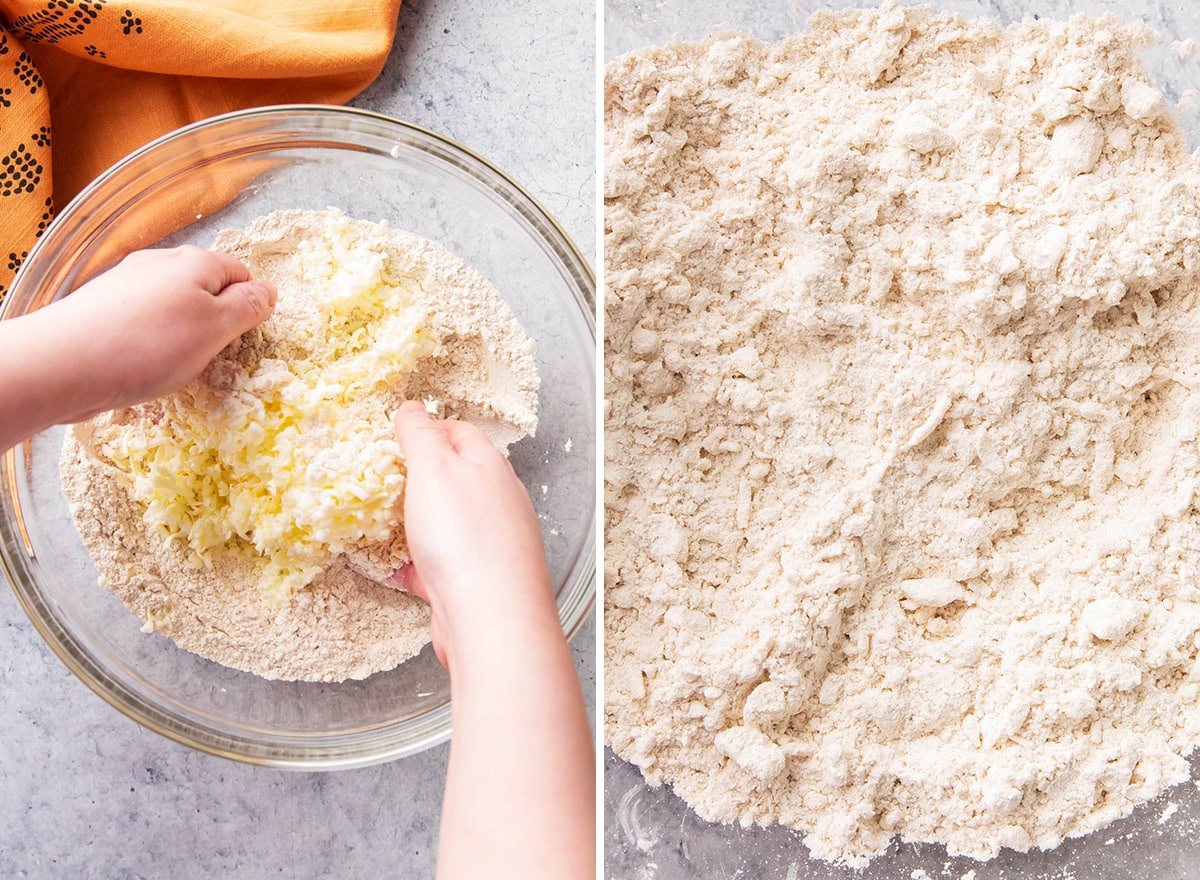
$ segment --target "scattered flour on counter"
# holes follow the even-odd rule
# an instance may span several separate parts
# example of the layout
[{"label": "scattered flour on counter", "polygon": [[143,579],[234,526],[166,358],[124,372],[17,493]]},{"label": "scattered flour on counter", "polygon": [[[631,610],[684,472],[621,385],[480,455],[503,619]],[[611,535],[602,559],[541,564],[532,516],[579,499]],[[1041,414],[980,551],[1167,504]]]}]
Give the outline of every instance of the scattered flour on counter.
[{"label": "scattered flour on counter", "polygon": [[652,783],[669,783],[704,819],[797,827],[815,856],[861,866],[896,838],[944,843],[950,853],[989,859],[1002,849],[1048,848],[1103,826],[1189,776],[1185,757],[1200,740],[1200,520],[1194,495],[1200,475],[1200,169],[1136,57],[1150,33],[1111,18],[1029,22],[1008,27],[890,3],[877,10],[816,13],[809,33],[772,46],[733,33],[631,53],[608,66],[606,77],[606,739]]},{"label": "scattered flour on counter", "polygon": [[218,236],[215,247],[241,259],[255,276],[275,281],[280,297],[273,317],[232,344],[188,387],[157,401],[101,416],[70,431],[61,458],[64,488],[83,542],[93,557],[102,583],[145,621],[144,631],[165,634],[182,647],[220,663],[271,678],[337,681],[393,668],[428,642],[428,607],[406,594],[379,584],[408,560],[402,524],[404,466],[389,417],[404,399],[422,399],[436,414],[471,420],[501,449],[535,431],[538,381],[531,343],[492,285],[439,244],[379,225],[331,212],[280,211]]}]

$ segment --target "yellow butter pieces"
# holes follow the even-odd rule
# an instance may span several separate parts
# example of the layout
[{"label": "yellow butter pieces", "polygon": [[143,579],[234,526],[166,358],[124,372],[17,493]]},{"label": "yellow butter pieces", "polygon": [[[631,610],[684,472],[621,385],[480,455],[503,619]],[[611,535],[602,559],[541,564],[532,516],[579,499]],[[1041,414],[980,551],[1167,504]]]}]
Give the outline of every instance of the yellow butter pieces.
[{"label": "yellow butter pieces", "polygon": [[385,255],[362,243],[343,218],[333,218],[321,238],[305,240],[295,254],[318,316],[292,322],[281,309],[276,329],[289,328],[287,343],[303,351],[304,357],[262,357],[252,369],[238,368],[231,388],[224,392],[196,386],[162,399],[162,417],[119,426],[101,446],[106,456],[132,479],[132,496],[145,505],[145,522],[152,531],[187,544],[199,564],[211,564],[215,552],[253,553],[262,560],[260,586],[267,601],[280,602],[310,582],[334,556],[356,542],[383,541],[395,527],[404,477],[395,442],[372,431],[361,416],[362,398],[396,383],[438,348],[415,279],[388,277]]}]

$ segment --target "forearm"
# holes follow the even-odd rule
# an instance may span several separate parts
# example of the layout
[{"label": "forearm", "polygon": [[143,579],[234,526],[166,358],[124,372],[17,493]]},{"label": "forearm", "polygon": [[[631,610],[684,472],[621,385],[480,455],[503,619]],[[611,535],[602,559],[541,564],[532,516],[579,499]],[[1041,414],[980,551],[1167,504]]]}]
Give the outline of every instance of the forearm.
[{"label": "forearm", "polygon": [[481,877],[526,877],[586,878],[594,875],[595,823],[594,747],[574,666],[551,602],[546,607],[501,620],[481,620],[468,637],[454,640],[460,650],[450,652],[453,725],[454,729],[442,821],[438,873],[440,880]]},{"label": "forearm", "polygon": [[4,451],[28,437],[52,425],[79,419],[104,408],[101,401],[90,401],[86,384],[78,374],[78,354],[62,336],[54,332],[54,316],[47,310],[24,317],[0,322],[0,451]]}]

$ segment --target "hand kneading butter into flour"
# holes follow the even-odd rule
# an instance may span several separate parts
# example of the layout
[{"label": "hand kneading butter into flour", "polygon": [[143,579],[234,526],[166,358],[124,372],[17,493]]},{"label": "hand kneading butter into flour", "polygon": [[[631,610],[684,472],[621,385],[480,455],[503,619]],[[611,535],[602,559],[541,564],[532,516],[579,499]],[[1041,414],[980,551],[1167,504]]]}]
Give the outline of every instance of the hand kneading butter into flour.
[{"label": "hand kneading butter into flour", "polygon": [[222,231],[215,245],[276,285],[280,296],[273,318],[230,345],[191,386],[159,400],[101,416],[74,429],[62,452],[64,484],[77,525],[105,583],[154,630],[202,656],[270,678],[329,680],[359,678],[397,665],[429,641],[427,605],[382,584],[408,561],[401,520],[405,469],[389,418],[404,399],[419,399],[481,427],[500,450],[535,431],[538,381],[530,342],[500,296],[486,281],[438,244],[335,212],[283,211],[258,219],[247,229]]},{"label": "hand kneading butter into flour", "polygon": [[896,839],[944,843],[950,853],[990,858],[1002,849],[1048,848],[1107,824],[1189,776],[1186,756],[1200,741],[1200,446],[1200,167],[1136,56],[1150,35],[1110,17],[1001,26],[891,3],[878,10],[817,13],[807,34],[773,46],[732,34],[635,52],[612,63],[606,72],[607,383],[606,738],[653,783],[669,783],[705,819],[794,826],[817,857],[861,866]]}]

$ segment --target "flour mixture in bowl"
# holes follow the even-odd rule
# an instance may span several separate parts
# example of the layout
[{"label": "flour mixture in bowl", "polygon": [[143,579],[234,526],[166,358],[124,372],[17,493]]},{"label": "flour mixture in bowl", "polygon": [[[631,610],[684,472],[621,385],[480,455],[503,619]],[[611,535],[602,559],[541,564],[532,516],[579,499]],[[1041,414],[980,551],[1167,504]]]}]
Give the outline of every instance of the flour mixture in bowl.
[{"label": "flour mixture in bowl", "polygon": [[818,13],[808,33],[774,46],[733,34],[631,53],[608,67],[606,89],[607,419],[606,738],[653,783],[668,783],[706,819],[794,826],[816,856],[861,865],[896,839],[945,843],[950,853],[989,858],[1001,849],[1047,848],[1102,826],[1189,776],[1186,756],[1200,741],[1200,180],[1200,166],[1137,58],[1149,35],[1111,17],[1001,26],[894,4],[875,10]]},{"label": "flour mixture in bowl", "polygon": [[201,656],[269,678],[339,681],[393,668],[428,643],[428,608],[420,601],[381,584],[408,560],[400,514],[405,475],[389,416],[404,399],[421,399],[441,414],[473,421],[502,449],[535,431],[538,382],[530,341],[495,289],[450,252],[431,241],[332,212],[280,211],[218,236],[215,247],[242,259],[254,276],[273,280],[280,294],[274,316],[224,350],[197,381],[179,392],[144,405],[103,415],[70,431],[61,457],[64,486],[76,524],[106,586],[145,621],[145,631],[160,633]]}]

